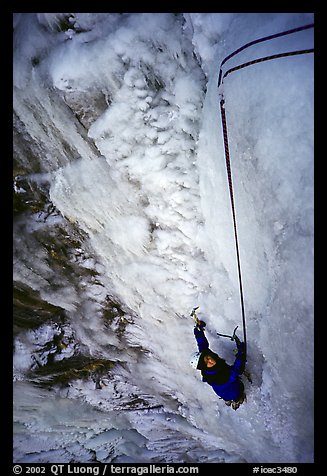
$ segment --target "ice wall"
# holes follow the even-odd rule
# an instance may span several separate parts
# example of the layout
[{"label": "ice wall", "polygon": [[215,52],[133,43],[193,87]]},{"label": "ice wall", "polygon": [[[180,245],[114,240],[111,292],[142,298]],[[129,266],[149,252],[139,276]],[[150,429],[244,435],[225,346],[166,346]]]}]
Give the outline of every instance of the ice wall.
[{"label": "ice wall", "polygon": [[[253,375],[253,385],[245,384],[249,401],[236,412],[226,407],[188,365],[189,354],[195,349],[191,320],[188,314],[192,307],[200,304],[200,316],[206,320],[210,345],[232,364],[233,344],[216,336],[216,331],[228,333],[241,321],[236,262],[216,84],[220,63],[224,56],[249,40],[313,21],[311,14],[22,14],[16,18],[14,85],[16,173],[16,194],[44,193],[47,209],[23,211],[15,220],[15,283],[34,291],[28,302],[42,298],[41,324],[18,332],[15,341],[15,457],[17,461],[51,461],[184,462],[312,462],[313,296],[313,61],[310,55],[254,66],[227,78],[224,85],[248,325],[249,369]],[[242,60],[291,48],[312,47],[312,31],[243,53]],[[49,401],[44,401],[44,390],[32,385],[43,376],[50,380]],[[50,372],[60,372],[67,379],[59,384]],[[38,446],[40,433],[45,445]]]}]

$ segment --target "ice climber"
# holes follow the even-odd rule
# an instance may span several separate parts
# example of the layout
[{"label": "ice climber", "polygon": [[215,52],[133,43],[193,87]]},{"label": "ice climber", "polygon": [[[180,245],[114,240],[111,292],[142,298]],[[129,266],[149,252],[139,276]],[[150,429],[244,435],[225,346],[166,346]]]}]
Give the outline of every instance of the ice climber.
[{"label": "ice climber", "polygon": [[196,318],[195,322],[194,333],[197,343],[199,351],[192,354],[190,363],[193,368],[201,371],[202,376],[202,380],[210,385],[218,396],[224,400],[226,405],[231,406],[235,411],[243,403],[246,397],[244,391],[244,385],[239,376],[244,372],[246,359],[244,350],[245,346],[235,334],[234,337],[237,347],[237,352],[235,361],[233,365],[228,365],[225,360],[220,357],[209,349],[209,343],[204,333],[204,329],[206,323]]}]

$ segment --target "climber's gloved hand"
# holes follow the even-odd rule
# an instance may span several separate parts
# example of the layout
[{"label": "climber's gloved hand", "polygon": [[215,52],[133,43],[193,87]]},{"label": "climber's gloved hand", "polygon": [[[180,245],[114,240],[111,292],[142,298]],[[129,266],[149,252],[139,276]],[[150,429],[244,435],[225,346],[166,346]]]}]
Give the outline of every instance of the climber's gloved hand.
[{"label": "climber's gloved hand", "polygon": [[197,319],[196,323],[196,327],[200,330],[204,330],[204,329],[206,325],[206,323],[204,321]]},{"label": "climber's gloved hand", "polygon": [[235,342],[238,350],[242,352],[244,352],[244,347],[245,349],[244,342],[241,342],[237,335],[235,333],[234,338]]}]

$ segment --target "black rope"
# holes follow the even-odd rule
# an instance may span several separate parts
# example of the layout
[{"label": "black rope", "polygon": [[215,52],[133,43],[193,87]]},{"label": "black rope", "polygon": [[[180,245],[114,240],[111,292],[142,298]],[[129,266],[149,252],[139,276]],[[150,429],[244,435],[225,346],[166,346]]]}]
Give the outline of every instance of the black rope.
[{"label": "black rope", "polygon": [[[244,299],[243,291],[241,267],[238,238],[235,207],[233,190],[231,166],[228,139],[227,125],[225,107],[225,103],[222,93],[221,95],[220,106],[221,116],[223,135],[225,155],[226,167],[228,179],[231,205],[232,211],[235,242],[239,283],[242,318],[243,327],[244,345],[245,361],[247,350],[246,327]],[[302,54],[313,53],[314,49],[309,49],[276,54],[252,60],[229,69],[222,78],[222,67],[225,62],[246,48],[255,44],[282,36],[301,31],[313,27],[313,24],[307,25],[258,39],[244,45],[229,55],[222,61],[219,74],[218,87],[221,85],[224,78],[231,73],[249,66],[255,64],[270,60],[288,56],[293,56]]]}]

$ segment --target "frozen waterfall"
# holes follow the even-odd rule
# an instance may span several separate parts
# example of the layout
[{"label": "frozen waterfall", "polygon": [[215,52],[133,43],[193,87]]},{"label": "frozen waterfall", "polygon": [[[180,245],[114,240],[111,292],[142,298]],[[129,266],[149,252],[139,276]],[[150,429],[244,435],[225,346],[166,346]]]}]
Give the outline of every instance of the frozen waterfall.
[{"label": "frozen waterfall", "polygon": [[[313,55],[300,55],[257,64],[227,76],[224,85],[247,320],[248,364],[254,383],[245,382],[247,401],[235,412],[225,405],[189,365],[189,355],[196,349],[190,310],[199,305],[199,317],[206,321],[210,347],[232,363],[234,344],[215,333],[230,333],[241,320],[234,239],[216,82],[222,58],[249,41],[313,22],[311,13],[21,13],[14,16],[14,462],[213,463],[313,463]],[[313,29],[252,46],[233,59],[229,67],[267,55],[313,47]]]}]

